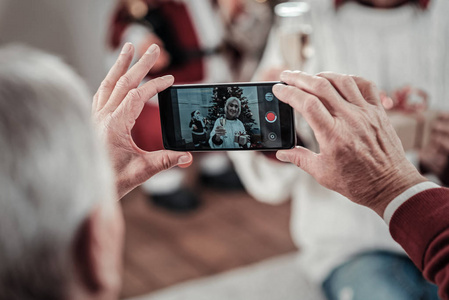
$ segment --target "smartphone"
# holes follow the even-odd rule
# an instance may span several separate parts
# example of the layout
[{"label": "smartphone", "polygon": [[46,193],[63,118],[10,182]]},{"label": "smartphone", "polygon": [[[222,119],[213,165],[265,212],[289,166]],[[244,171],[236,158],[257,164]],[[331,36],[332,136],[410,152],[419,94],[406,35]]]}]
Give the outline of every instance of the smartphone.
[{"label": "smartphone", "polygon": [[294,147],[296,143],[293,109],[288,105],[278,100],[274,95],[272,90],[273,86],[280,82],[261,82],[257,83],[241,83],[182,85],[175,85],[159,93],[159,104],[163,141],[165,149],[179,151],[221,151],[244,150],[266,150],[289,149]]}]

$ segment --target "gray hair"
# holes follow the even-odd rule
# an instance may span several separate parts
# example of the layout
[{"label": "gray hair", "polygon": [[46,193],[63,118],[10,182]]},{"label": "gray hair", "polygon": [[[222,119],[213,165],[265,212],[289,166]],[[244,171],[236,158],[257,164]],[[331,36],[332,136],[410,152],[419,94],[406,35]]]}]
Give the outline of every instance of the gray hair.
[{"label": "gray hair", "polygon": [[241,103],[240,99],[239,99],[235,97],[231,97],[226,100],[224,108],[225,114],[227,114],[227,108],[229,104],[233,101],[236,101],[238,104],[238,108],[237,119],[240,115],[241,111]]},{"label": "gray hair", "polygon": [[58,58],[21,46],[10,46],[0,50],[0,259],[0,299],[61,299],[66,298],[73,272],[73,258],[72,247],[77,233],[93,206],[108,198],[113,200],[112,175],[104,150],[99,144],[91,125],[89,102],[90,97],[85,86],[79,77]]}]

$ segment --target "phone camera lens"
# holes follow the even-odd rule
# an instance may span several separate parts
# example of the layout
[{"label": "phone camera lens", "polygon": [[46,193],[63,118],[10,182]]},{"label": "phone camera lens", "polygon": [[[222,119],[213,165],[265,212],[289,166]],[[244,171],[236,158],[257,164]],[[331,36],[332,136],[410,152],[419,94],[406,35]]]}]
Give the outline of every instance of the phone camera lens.
[{"label": "phone camera lens", "polygon": [[274,95],[271,93],[269,92],[265,94],[265,99],[270,102],[274,99]]},{"label": "phone camera lens", "polygon": [[268,139],[271,141],[275,141],[277,139],[277,135],[273,132],[272,132],[268,134]]}]

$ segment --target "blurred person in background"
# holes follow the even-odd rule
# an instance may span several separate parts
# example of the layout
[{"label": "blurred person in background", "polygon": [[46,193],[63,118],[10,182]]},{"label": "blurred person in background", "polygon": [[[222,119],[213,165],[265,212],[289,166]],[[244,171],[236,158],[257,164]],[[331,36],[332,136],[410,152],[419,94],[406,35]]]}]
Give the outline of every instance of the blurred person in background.
[{"label": "blurred person in background", "polygon": [[[293,239],[300,249],[298,257],[299,266],[309,280],[320,286],[329,300],[376,299],[438,299],[436,287],[425,280],[402,249],[391,237],[383,221],[366,209],[348,202],[344,197],[321,186],[306,173],[252,152],[248,153],[230,153],[237,171],[248,192],[261,201],[276,203],[292,198],[291,230]],[[309,1],[312,15],[312,41],[314,53],[304,65],[304,69],[310,73],[329,71],[360,75],[373,81],[385,92],[392,95],[405,90],[404,86],[409,85],[427,96],[430,108],[442,111],[449,110],[449,24],[446,14],[449,10],[449,2],[440,0],[422,1],[394,0],[384,1],[343,1],[316,0]],[[447,166],[449,150],[449,125],[447,113],[442,113],[433,128],[430,142],[418,153],[408,153],[409,159],[424,173],[433,173],[428,178],[447,183]],[[271,36],[255,80],[279,80],[277,69],[285,67],[279,43]],[[311,150],[319,151],[315,138],[303,120],[299,119],[296,129],[302,143]]]},{"label": "blurred person in background", "polygon": [[[131,137],[132,123],[140,113],[147,98],[173,84],[173,76],[168,76],[155,79],[139,87],[141,81],[158,57],[159,48],[155,45],[128,71],[134,50],[131,44],[126,44],[118,59],[94,97],[93,105],[86,85],[69,67],[56,57],[28,48],[13,46],[0,49],[0,177],[2,195],[0,202],[0,299],[16,300],[35,299],[117,299],[121,288],[122,250],[124,229],[123,217],[117,200],[156,173],[177,165],[190,164],[192,157],[189,153],[168,151],[146,152],[136,147]],[[125,77],[128,84],[116,84]],[[102,141],[108,145],[107,153]]]},{"label": "blurred person in background", "polygon": [[[117,11],[115,15],[111,37],[111,46],[118,50],[125,41],[132,41],[137,47],[137,59],[152,42],[161,46],[161,57],[147,77],[147,79],[168,74],[175,75],[176,84],[218,82],[228,82],[250,78],[256,67],[270,27],[271,13],[267,5],[250,0],[215,1],[203,0],[183,1],[161,0],[123,0],[118,3]],[[194,209],[200,204],[197,194],[193,192],[191,185],[195,184],[198,171],[197,167],[186,170],[173,170],[159,174],[144,184],[143,188],[153,203],[174,211],[186,211]],[[225,154],[220,153],[201,154],[200,166],[203,182],[209,186],[233,188],[241,188],[241,184]],[[147,150],[155,150],[163,148],[157,103],[154,98],[145,107],[133,130],[133,135],[138,145]]]}]

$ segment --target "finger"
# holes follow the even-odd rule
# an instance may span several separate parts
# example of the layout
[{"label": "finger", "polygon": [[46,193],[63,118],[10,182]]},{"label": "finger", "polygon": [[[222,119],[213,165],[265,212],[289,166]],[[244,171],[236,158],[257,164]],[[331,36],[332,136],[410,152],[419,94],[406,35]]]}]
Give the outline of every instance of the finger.
[{"label": "finger", "polygon": [[443,135],[449,135],[449,125],[448,121],[440,118],[438,118],[432,122],[432,133]]},{"label": "finger", "polygon": [[385,110],[389,110],[393,108],[394,106],[394,102],[391,97],[384,95],[381,94],[380,97],[381,103]]},{"label": "finger", "polygon": [[295,86],[308,93],[314,95],[320,99],[327,108],[332,115],[336,111],[341,110],[341,107],[346,104],[346,102],[328,80],[322,77],[314,76],[308,74],[303,72],[295,71],[293,72],[289,71],[285,71],[280,75],[281,80],[290,85]]},{"label": "finger", "polygon": [[435,121],[434,122],[432,126],[432,130],[440,134],[445,134],[449,135],[449,124],[444,120],[439,119]]},{"label": "finger", "polygon": [[315,96],[299,89],[293,86],[289,86],[282,84],[276,84],[273,88],[273,92],[279,100],[288,104],[302,115],[318,137],[319,135],[329,131],[333,128],[335,122],[333,117],[320,100]]},{"label": "finger", "polygon": [[351,75],[358,87],[365,101],[373,105],[380,106],[382,105],[380,99],[380,93],[376,85],[372,82],[360,77]]},{"label": "finger", "polygon": [[430,135],[430,137],[427,143],[428,149],[426,149],[427,152],[431,151],[435,151],[440,152],[440,149],[444,149],[444,146],[442,145],[444,142],[444,140],[449,140],[449,136],[447,134],[443,134],[433,130]]},{"label": "finger", "polygon": [[449,112],[442,112],[444,113],[439,113],[437,119],[441,121],[447,121],[445,122],[449,121]]},{"label": "finger", "polygon": [[276,156],[280,161],[293,163],[294,164],[308,173],[313,176],[318,173],[323,171],[322,169],[317,167],[319,166],[318,155],[315,153],[303,147],[298,147],[288,150],[281,150],[277,151]]},{"label": "finger", "polygon": [[145,157],[147,163],[145,167],[147,179],[156,174],[160,172],[171,168],[175,166],[188,167],[192,162],[192,157],[191,153],[187,152],[180,152],[165,150],[159,150],[161,151],[146,152]]},{"label": "finger", "polygon": [[122,103],[119,106],[113,113],[112,116],[114,118],[122,118],[122,120],[128,124],[129,129],[133,127],[135,121],[139,116],[143,109],[144,105],[147,101],[158,93],[172,85],[174,81],[174,77],[171,75],[167,75],[165,76],[156,78],[146,83],[138,88],[129,91]]},{"label": "finger", "polygon": [[129,67],[133,57],[134,51],[134,46],[130,43],[126,43],[123,47],[121,52],[115,63],[109,71],[105,78],[102,82],[99,89],[94,97],[93,108],[94,112],[102,109],[108,100],[112,93],[117,82],[122,75],[125,74]]},{"label": "finger", "polygon": [[445,154],[449,154],[449,138],[447,135],[443,134],[435,134],[434,136],[434,140],[437,145],[438,149],[439,147],[440,152],[442,152]]},{"label": "finger", "polygon": [[192,165],[193,161],[193,159],[191,159],[190,162],[186,163],[179,163],[177,166],[181,168],[186,168]]},{"label": "finger", "polygon": [[319,74],[316,76],[322,77],[328,80],[344,99],[349,102],[359,106],[363,106],[366,102],[363,97],[357,85],[352,77],[347,75],[338,74],[330,72],[324,72]]},{"label": "finger", "polygon": [[156,61],[159,55],[160,51],[159,47],[154,44],[149,47],[147,51],[133,67],[129,70],[118,80],[112,93],[104,108],[108,112],[112,112],[118,107],[130,90],[137,88],[144,78],[148,73]]}]

